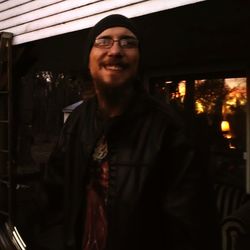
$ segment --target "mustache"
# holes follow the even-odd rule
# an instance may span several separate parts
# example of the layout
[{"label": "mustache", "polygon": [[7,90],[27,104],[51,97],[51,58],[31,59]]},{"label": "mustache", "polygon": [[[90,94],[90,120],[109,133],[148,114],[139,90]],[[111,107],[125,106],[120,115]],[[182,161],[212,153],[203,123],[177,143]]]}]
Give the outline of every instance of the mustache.
[{"label": "mustache", "polygon": [[108,65],[117,65],[123,67],[127,67],[128,65],[128,63],[122,59],[116,58],[112,58],[114,59],[109,59],[102,62],[101,65],[105,66]]}]

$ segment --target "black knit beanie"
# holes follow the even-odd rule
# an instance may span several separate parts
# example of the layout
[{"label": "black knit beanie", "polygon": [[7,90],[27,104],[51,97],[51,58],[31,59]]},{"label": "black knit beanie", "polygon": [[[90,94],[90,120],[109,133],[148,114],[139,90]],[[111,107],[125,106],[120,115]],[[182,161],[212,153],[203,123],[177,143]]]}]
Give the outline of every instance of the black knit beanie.
[{"label": "black knit beanie", "polygon": [[139,35],[134,24],[133,24],[131,20],[124,16],[119,14],[112,14],[100,20],[90,31],[87,38],[85,46],[84,55],[84,60],[83,64],[85,77],[88,78],[89,76],[88,67],[89,59],[89,55],[96,37],[105,30],[109,28],[116,27],[124,27],[128,29],[139,39]]}]

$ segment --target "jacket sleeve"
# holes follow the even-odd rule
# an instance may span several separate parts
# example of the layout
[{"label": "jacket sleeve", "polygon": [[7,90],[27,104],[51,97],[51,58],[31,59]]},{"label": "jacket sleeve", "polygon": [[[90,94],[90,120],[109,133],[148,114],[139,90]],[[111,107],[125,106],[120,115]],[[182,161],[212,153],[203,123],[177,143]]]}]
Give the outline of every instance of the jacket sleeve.
[{"label": "jacket sleeve", "polygon": [[60,132],[60,134],[46,164],[44,168],[43,175],[40,182],[39,189],[39,194],[37,195],[38,205],[43,216],[48,223],[53,223],[58,220],[62,218],[64,204],[65,184],[65,178],[66,162],[67,154],[72,133],[78,120],[78,116],[72,113],[63,127]]},{"label": "jacket sleeve", "polygon": [[42,183],[44,191],[45,191],[47,196],[50,209],[57,209],[62,206],[63,195],[64,185],[64,177],[65,153],[67,141],[67,139],[63,132],[62,133],[53,151],[52,152],[48,161],[46,170],[44,176],[43,183]]},{"label": "jacket sleeve", "polygon": [[163,182],[165,192],[163,204],[164,214],[164,227],[169,239],[171,240],[172,250],[204,250],[219,249],[220,245],[220,236],[214,197],[213,194],[213,189],[208,177],[205,166],[204,159],[200,159],[198,150],[191,147],[186,138],[182,129],[178,129],[176,133],[172,133],[165,138],[163,149],[163,155],[161,164],[164,168],[164,178],[168,180]]},{"label": "jacket sleeve", "polygon": [[66,180],[66,175],[67,155],[69,152],[69,145],[72,140],[75,129],[76,130],[80,115],[79,108],[76,109],[77,112],[72,112],[64,125],[62,129],[55,145],[51,153],[45,169],[41,187],[46,201],[44,206],[47,206],[47,209],[54,211],[59,211],[63,209],[64,196],[65,192]]}]

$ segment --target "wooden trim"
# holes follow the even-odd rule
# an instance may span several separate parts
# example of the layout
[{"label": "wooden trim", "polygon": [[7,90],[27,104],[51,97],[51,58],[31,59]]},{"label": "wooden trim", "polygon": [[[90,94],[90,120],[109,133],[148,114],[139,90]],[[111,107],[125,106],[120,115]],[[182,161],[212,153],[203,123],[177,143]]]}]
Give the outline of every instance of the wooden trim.
[{"label": "wooden trim", "polygon": [[246,161],[246,191],[249,195],[250,193],[250,73],[247,77],[247,102],[246,119],[246,123],[247,121],[246,128],[246,137],[247,135],[246,142],[246,153],[245,157]]},{"label": "wooden trim", "polygon": [[13,0],[0,4],[1,19],[0,24],[0,32],[9,32],[14,34],[13,45],[20,44],[53,36],[67,33],[91,27],[102,18],[110,14],[119,13],[131,18],[178,7],[185,5],[192,4],[205,1],[206,0],[121,0],[107,0],[103,1],[99,0],[93,1],[85,0],[87,1],[69,0],[62,1],[56,0],[46,0],[43,2],[40,0],[33,1],[21,0],[17,1]]}]

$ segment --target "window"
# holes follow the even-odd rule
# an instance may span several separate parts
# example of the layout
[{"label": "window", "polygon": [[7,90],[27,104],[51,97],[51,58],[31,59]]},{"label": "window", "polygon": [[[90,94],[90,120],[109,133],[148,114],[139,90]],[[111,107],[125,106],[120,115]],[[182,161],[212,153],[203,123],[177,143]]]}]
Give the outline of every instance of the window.
[{"label": "window", "polygon": [[181,113],[189,126],[189,135],[201,151],[205,158],[209,155],[209,159],[204,159],[204,162],[209,160],[209,170],[213,177],[215,182],[221,182],[245,188],[246,181],[247,135],[247,78],[228,78],[212,79],[184,80],[180,79],[174,80],[169,80],[162,77],[150,79],[149,88],[150,92],[160,100],[164,102],[172,104],[177,111]]}]

